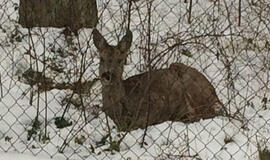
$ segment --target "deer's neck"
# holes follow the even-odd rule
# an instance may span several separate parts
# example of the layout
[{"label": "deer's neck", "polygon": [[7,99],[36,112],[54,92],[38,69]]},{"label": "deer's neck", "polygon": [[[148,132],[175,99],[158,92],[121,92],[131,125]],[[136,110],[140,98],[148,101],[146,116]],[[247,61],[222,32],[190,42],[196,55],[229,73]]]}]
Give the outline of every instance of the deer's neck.
[{"label": "deer's neck", "polygon": [[114,81],[113,81],[111,85],[102,86],[102,88],[103,102],[105,106],[112,105],[117,105],[117,103],[122,102],[124,98],[126,93],[125,92],[124,86],[123,84],[123,80],[119,78],[118,80]]}]

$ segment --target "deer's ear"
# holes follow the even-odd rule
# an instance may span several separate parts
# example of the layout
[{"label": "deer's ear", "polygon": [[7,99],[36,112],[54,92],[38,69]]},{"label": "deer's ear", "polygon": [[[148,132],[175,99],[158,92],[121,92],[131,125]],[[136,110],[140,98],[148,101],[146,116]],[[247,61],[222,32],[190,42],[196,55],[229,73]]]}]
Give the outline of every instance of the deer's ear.
[{"label": "deer's ear", "polygon": [[118,45],[118,46],[122,52],[126,52],[130,49],[132,41],[133,36],[131,31],[129,30],[128,29],[126,35],[122,38]]},{"label": "deer's ear", "polygon": [[109,46],[106,40],[100,33],[97,29],[94,29],[92,32],[93,36],[93,40],[94,44],[98,50],[101,50]]}]

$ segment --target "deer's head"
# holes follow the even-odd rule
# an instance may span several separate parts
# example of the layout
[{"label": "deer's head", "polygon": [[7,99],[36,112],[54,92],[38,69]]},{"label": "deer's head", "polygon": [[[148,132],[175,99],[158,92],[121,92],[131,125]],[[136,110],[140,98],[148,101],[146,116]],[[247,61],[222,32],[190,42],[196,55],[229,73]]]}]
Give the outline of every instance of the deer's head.
[{"label": "deer's head", "polygon": [[113,46],[109,45],[105,38],[102,36],[98,30],[94,29],[93,32],[93,38],[94,44],[98,50],[100,58],[99,73],[101,80],[102,85],[110,85],[115,82],[117,82],[122,79],[123,70],[128,54],[127,54],[132,42],[132,32],[128,29],[126,35],[122,38],[118,44],[119,45]]}]

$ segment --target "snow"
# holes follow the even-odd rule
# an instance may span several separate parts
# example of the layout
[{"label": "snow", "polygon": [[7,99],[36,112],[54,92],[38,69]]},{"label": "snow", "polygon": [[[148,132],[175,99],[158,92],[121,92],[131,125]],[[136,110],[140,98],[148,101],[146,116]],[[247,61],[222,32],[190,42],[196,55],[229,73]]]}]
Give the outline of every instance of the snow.
[{"label": "snow", "polygon": [[[17,81],[17,76],[23,73],[30,66],[29,57],[23,54],[29,46],[27,38],[19,43],[10,44],[9,39],[17,26],[22,35],[27,35],[28,31],[17,25],[18,14],[13,9],[13,3],[19,3],[19,0],[0,0],[0,4],[4,4],[0,10],[2,27],[6,29],[6,33],[0,32],[0,70],[2,86],[0,101],[0,160],[31,159],[48,160],[52,157],[57,160],[68,159],[80,159],[89,160],[98,159],[111,160],[128,159],[132,160],[139,159],[143,160],[186,159],[199,158],[205,160],[215,159],[220,160],[241,159],[245,160],[258,159],[258,145],[270,148],[270,101],[262,102],[263,97],[270,97],[270,84],[270,55],[267,47],[263,48],[265,39],[269,39],[269,30],[260,25],[256,43],[259,48],[244,50],[248,43],[233,37],[221,37],[220,41],[225,53],[219,59],[211,52],[219,52],[214,46],[214,51],[204,50],[196,46],[187,44],[182,49],[186,49],[192,52],[193,58],[183,56],[175,49],[167,54],[172,56],[165,56],[156,67],[166,67],[162,63],[166,62],[180,61],[201,71],[211,82],[215,87],[218,95],[221,100],[232,113],[239,112],[236,116],[243,115],[242,122],[225,117],[218,117],[193,123],[188,125],[180,122],[165,122],[161,124],[149,127],[146,134],[144,147],[141,147],[144,131],[141,129],[135,130],[127,134],[120,145],[120,151],[106,151],[110,146],[109,138],[102,143],[102,139],[109,133],[105,119],[105,114],[100,112],[97,118],[87,112],[86,122],[79,109],[72,105],[64,117],[72,121],[73,125],[59,130],[55,125],[55,117],[62,116],[64,109],[60,101],[71,92],[67,90],[52,90],[47,93],[46,101],[44,92],[39,96],[34,92],[33,106],[29,104],[30,98],[29,85]],[[208,1],[199,2],[194,8],[192,24],[187,24],[186,16],[179,16],[185,14],[189,6],[176,0],[156,0],[152,6],[156,6],[152,21],[153,26],[152,39],[153,43],[159,44],[155,49],[156,53],[161,53],[167,45],[175,43],[178,38],[183,39],[202,34],[202,32],[211,33],[211,23],[207,23],[208,18],[225,18],[210,8],[212,4]],[[134,35],[134,40],[127,66],[125,68],[126,77],[139,73],[146,70],[144,60],[141,55],[142,50],[137,46],[144,47],[143,35],[146,27],[142,25],[142,20],[147,19],[146,15],[140,15],[147,12],[144,0],[137,3],[140,9],[133,11],[131,29]],[[122,0],[112,1],[101,17],[104,21],[105,26],[98,25],[98,27],[111,44],[115,44],[118,36],[124,33],[120,23],[123,18],[119,9]],[[35,28],[33,38],[37,55],[42,55],[45,44],[47,53],[51,46],[57,48],[67,48],[64,38],[60,33],[62,29],[46,28]],[[91,66],[87,69],[85,78],[91,79],[98,76],[98,60],[94,47],[89,48],[88,40],[92,46],[91,35],[91,29],[85,29],[80,32],[80,41],[73,40],[82,46],[81,50],[87,52],[87,59]],[[229,8],[232,13],[233,29],[236,33],[240,30],[244,30],[249,37],[253,37],[256,33],[252,31],[256,22],[252,23],[252,26],[243,27],[256,14],[249,10],[244,13],[251,13],[249,18],[243,17],[241,27],[236,26],[237,22],[236,10]],[[90,106],[101,104],[101,85],[98,81],[91,92],[91,96],[88,100]],[[42,124],[36,135],[27,140],[28,134],[32,127],[32,123],[36,115],[37,107],[39,105],[39,119]],[[71,57],[58,62],[65,71],[70,71],[75,67],[80,68],[80,64],[72,65],[76,62]],[[227,71],[225,65],[226,60],[230,62],[234,88],[230,86],[227,80]],[[112,141],[118,141],[124,134],[111,127]],[[64,74],[56,74],[48,71],[48,75],[53,76],[60,82],[68,80]],[[47,132],[50,140],[41,140],[44,134],[45,120],[47,118]],[[218,26],[217,30],[222,30],[227,27],[229,22],[220,20],[224,22]],[[205,24],[202,29],[194,25],[196,20]],[[165,43],[162,38],[171,36],[174,35],[174,39],[170,39]],[[40,71],[44,68],[39,61],[36,69]],[[210,39],[199,39],[208,46]],[[102,1],[98,1],[99,11],[103,8]],[[65,141],[70,143],[61,150]],[[109,119],[109,126],[114,126],[113,122]],[[45,36],[47,41],[43,41],[40,35]],[[229,34],[230,30],[228,28],[223,34]],[[71,76],[71,80],[76,80],[77,76]],[[49,57],[53,57],[54,53],[48,53]],[[237,46],[233,51],[232,46]],[[114,13],[112,17],[109,13]],[[46,116],[46,106],[48,107]]]},{"label": "snow", "polygon": [[22,160],[54,160],[50,158],[45,158],[40,156],[36,156],[24,154],[12,153],[6,153],[0,152],[0,159],[5,160],[19,160],[17,159]]}]

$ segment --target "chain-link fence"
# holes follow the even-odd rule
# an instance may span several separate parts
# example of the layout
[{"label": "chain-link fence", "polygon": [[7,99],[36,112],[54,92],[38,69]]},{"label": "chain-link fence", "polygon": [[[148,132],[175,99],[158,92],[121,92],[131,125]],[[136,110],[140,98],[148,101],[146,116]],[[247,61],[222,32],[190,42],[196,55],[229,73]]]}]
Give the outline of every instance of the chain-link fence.
[{"label": "chain-link fence", "polygon": [[[166,121],[157,115],[154,125],[148,125],[145,119],[145,126],[125,131],[119,131],[119,124],[102,108],[106,100],[102,102],[102,97],[111,96],[117,100],[117,92],[122,93],[121,87],[107,91],[100,81],[99,67],[103,60],[93,41],[92,29],[83,28],[72,32],[67,28],[38,27],[32,28],[23,28],[19,23],[19,0],[0,0],[0,6],[0,143],[0,151],[9,152],[13,151],[49,157],[56,159],[143,159],[173,160],[184,159],[258,159],[263,160],[270,159],[270,91],[270,47],[269,43],[270,35],[270,3],[266,0],[238,0],[234,1],[226,0],[156,0],[139,1],[115,0],[97,0],[98,20],[97,28],[107,41],[103,43],[103,39],[98,39],[96,43],[117,44],[130,27],[133,38],[124,68],[123,79],[145,72],[150,76],[157,70],[171,68],[171,63],[180,62],[197,70],[204,75],[215,89],[218,98],[224,106],[224,111],[222,115],[210,116],[202,120],[186,123],[170,116]],[[198,82],[190,81],[195,84],[188,89],[201,93],[206,93],[207,88],[195,88]],[[205,95],[195,93],[189,96],[191,104]],[[145,108],[147,117],[157,109],[153,107]],[[127,95],[126,106],[130,105],[131,101]],[[153,88],[158,88],[164,84],[158,83]],[[159,103],[164,103],[159,97],[155,100]],[[157,74],[158,78],[162,79],[165,75]],[[193,78],[202,76],[197,72]],[[110,52],[116,52],[114,48],[109,48]],[[208,108],[201,107],[201,113]],[[180,77],[186,73],[182,71]],[[171,108],[168,102],[168,110]],[[108,57],[113,58],[115,54]]]}]

